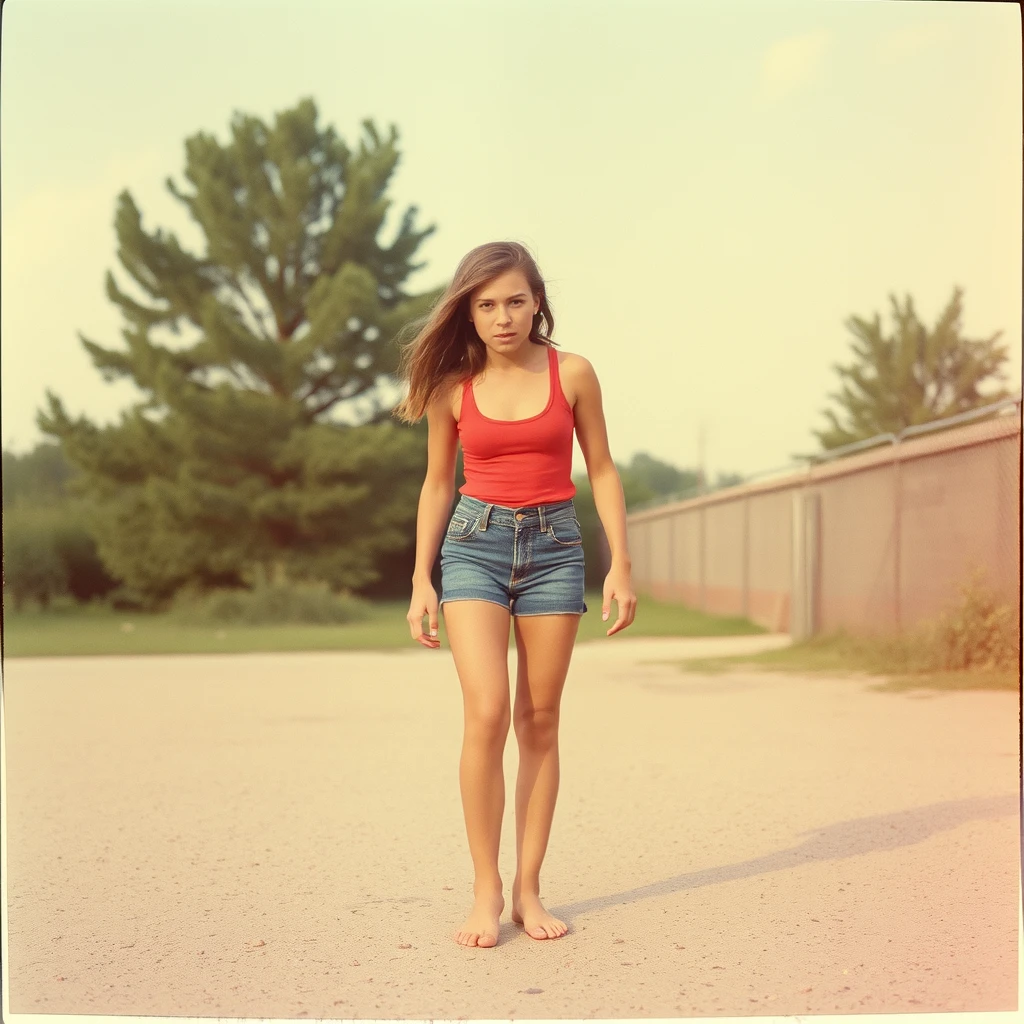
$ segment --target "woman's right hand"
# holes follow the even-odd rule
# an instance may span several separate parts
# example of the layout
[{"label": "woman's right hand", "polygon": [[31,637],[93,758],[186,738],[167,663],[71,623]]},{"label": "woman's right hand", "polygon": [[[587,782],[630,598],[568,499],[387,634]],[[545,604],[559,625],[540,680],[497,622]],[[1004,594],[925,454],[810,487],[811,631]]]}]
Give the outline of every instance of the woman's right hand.
[{"label": "woman's right hand", "polygon": [[[438,597],[430,581],[418,584],[414,584],[407,620],[409,624],[411,637],[422,645],[430,649],[437,649],[441,646],[438,637]],[[423,616],[429,617],[429,635],[423,632]]]}]

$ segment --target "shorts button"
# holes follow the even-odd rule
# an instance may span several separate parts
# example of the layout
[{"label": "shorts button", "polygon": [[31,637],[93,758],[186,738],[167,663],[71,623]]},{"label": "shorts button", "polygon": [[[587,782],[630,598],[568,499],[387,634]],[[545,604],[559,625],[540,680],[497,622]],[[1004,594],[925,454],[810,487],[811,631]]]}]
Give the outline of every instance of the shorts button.
[{"label": "shorts button", "polygon": [[515,517],[517,521],[521,521],[524,517],[523,513],[516,513]]}]

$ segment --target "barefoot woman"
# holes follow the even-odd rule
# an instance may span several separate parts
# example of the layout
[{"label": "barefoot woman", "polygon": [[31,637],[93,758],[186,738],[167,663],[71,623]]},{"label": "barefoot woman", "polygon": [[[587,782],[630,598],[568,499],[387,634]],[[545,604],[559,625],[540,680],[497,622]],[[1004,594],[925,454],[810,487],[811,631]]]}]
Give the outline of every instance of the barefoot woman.
[{"label": "barefoot woman", "polygon": [[[408,423],[428,416],[428,465],[418,507],[416,558],[408,620],[413,639],[437,649],[438,599],[431,582],[432,565],[441,542],[442,598],[446,629],[464,698],[464,734],[459,775],[466,827],[475,873],[473,909],[454,938],[466,946],[495,946],[505,902],[497,861],[504,804],[503,751],[511,719],[519,746],[519,769],[515,795],[517,869],[512,888],[512,917],[535,939],[556,938],[568,929],[541,904],[539,875],[549,836],[559,780],[558,731],[560,698],[584,604],[584,558],[574,505],[571,467],[574,427],[587,465],[596,507],[610,544],[611,566],[603,587],[603,617],[607,619],[613,598],[619,612],[608,636],[630,625],[635,615],[621,482],[609,452],[598,381],[587,359],[552,348],[553,318],[538,268],[527,250],[516,242],[479,245],[463,258],[450,285],[402,355],[402,372],[410,391],[394,412]],[[507,651],[511,617],[514,623],[518,660],[514,713],[510,706]],[[466,481],[450,520],[457,446],[461,440]],[[429,618],[429,636],[423,633],[423,616]]]}]

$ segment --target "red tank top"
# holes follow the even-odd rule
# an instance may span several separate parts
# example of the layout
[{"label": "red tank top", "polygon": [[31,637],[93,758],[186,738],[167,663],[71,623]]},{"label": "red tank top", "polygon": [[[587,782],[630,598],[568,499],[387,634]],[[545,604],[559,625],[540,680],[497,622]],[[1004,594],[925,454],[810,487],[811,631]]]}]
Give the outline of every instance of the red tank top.
[{"label": "red tank top", "polygon": [[471,379],[464,382],[460,418],[457,425],[463,451],[465,483],[459,490],[462,494],[490,503],[513,507],[555,503],[574,497],[576,490],[571,478],[574,423],[574,414],[561,388],[555,348],[548,346],[549,398],[545,409],[537,415],[519,420],[496,420],[484,416],[476,407]]}]

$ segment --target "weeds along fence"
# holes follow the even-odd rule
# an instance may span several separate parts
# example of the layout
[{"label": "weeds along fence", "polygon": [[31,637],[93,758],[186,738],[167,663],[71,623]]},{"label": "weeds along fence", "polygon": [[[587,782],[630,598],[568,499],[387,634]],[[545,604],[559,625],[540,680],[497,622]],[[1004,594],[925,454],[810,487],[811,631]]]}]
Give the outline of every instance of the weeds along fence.
[{"label": "weeds along fence", "polygon": [[892,633],[933,618],[957,599],[958,589],[977,568],[983,569],[988,587],[1020,609],[1020,513],[1021,393],[1012,398],[962,415],[874,438],[828,452],[798,470],[792,467],[760,474],[737,486],[630,511],[627,524],[635,589],[715,613],[745,616],[764,627],[800,638],[841,629],[862,633]]}]

